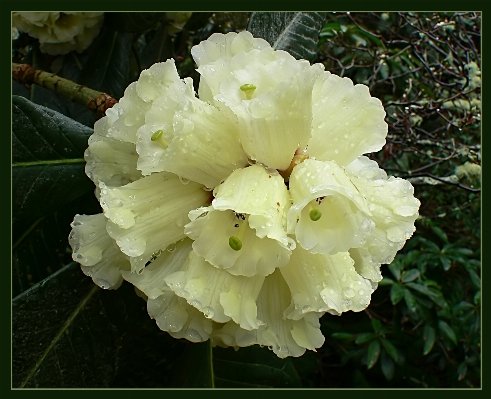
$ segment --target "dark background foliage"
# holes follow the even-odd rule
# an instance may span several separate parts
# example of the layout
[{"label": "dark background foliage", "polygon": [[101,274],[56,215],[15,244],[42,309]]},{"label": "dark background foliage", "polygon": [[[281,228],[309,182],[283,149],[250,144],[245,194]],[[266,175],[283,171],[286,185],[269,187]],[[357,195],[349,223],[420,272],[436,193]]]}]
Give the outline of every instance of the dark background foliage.
[{"label": "dark background foliage", "polygon": [[[481,17],[479,13],[255,13],[196,13],[180,29],[173,26],[167,13],[106,13],[102,31],[86,51],[53,57],[40,52],[37,41],[23,33],[13,42],[12,61],[28,64],[120,98],[128,84],[137,79],[141,71],[156,62],[174,58],[181,77],[191,76],[197,84],[199,78],[190,54],[191,47],[213,34],[247,29],[297,57],[323,63],[329,71],[369,86],[373,96],[380,98],[386,108],[389,131],[385,148],[372,156],[389,174],[410,179],[422,204],[416,232],[390,266],[383,266],[384,278],[365,311],[321,318],[321,328],[327,342],[316,352],[308,352],[300,358],[281,360],[265,348],[222,349],[173,339],[148,317],[144,302],[127,283],[115,291],[100,290],[72,261],[67,239],[73,214],[92,214],[102,212],[93,194],[93,185],[83,173],[83,154],[96,116],[83,107],[39,86],[25,87],[13,81],[13,240],[12,259],[13,387],[290,387],[318,388],[353,387],[477,388],[481,386],[480,307],[481,234],[480,215],[480,37]],[[276,44],[278,32],[286,30],[286,40]]]}]

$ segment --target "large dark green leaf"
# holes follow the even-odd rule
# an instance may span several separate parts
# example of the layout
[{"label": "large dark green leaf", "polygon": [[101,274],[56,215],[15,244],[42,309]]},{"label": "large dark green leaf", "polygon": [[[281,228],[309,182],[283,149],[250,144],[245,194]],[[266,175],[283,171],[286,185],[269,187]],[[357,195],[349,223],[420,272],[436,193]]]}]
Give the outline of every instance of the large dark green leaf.
[{"label": "large dark green leaf", "polygon": [[305,12],[257,12],[252,14],[247,30],[251,32],[254,36],[263,38],[270,43],[273,48],[279,50],[285,50],[298,59],[306,59],[312,61],[316,58],[317,45],[319,33],[323,26],[325,19],[325,13]]},{"label": "large dark green leaf", "polygon": [[14,224],[19,222],[31,223],[58,207],[71,201],[88,191],[93,189],[93,184],[85,175],[83,153],[87,146],[87,140],[93,130],[47,108],[35,104],[21,97],[14,96],[12,108],[12,174],[13,184],[12,202]]},{"label": "large dark green leaf", "polygon": [[177,361],[171,384],[171,387],[182,388],[215,388],[215,380],[212,363],[213,359],[212,350],[210,341],[199,343],[194,343],[188,342],[185,350],[183,354]]},{"label": "large dark green leaf", "polygon": [[119,32],[109,29],[104,29],[94,42],[90,49],[87,62],[82,71],[78,83],[88,86],[92,89],[107,93],[118,99],[122,97],[125,89],[128,85],[129,65],[131,50],[130,52],[133,34]]},{"label": "large dark green leaf", "polygon": [[128,283],[113,292],[103,291],[93,284],[90,278],[83,275],[78,264],[72,263],[17,297],[13,300],[12,337],[12,383],[14,387],[39,387],[90,388],[105,387],[164,387],[169,385],[174,359],[179,357],[183,350],[183,344],[159,330],[147,314],[144,301],[137,297]]},{"label": "large dark green leaf", "polygon": [[39,282],[71,261],[71,252],[66,252],[69,248],[68,241],[68,235],[71,229],[70,225],[75,213],[86,214],[93,214],[102,212],[100,206],[93,193],[89,192],[70,203],[60,208],[55,212],[40,218],[27,227],[13,243],[12,252],[12,298]]},{"label": "large dark green leaf", "polygon": [[174,53],[173,45],[171,37],[168,33],[166,24],[162,23],[158,29],[153,33],[153,37],[149,40],[148,44],[143,48],[140,59],[141,67],[142,69],[146,69],[155,63],[164,61],[173,57]]},{"label": "large dark green leaf", "polygon": [[291,359],[280,359],[270,350],[256,346],[241,348],[237,351],[231,348],[222,348],[218,347],[213,349],[213,366],[215,381],[215,386],[221,388],[264,388],[268,387],[283,388],[294,388],[301,387],[300,379],[292,363]]}]

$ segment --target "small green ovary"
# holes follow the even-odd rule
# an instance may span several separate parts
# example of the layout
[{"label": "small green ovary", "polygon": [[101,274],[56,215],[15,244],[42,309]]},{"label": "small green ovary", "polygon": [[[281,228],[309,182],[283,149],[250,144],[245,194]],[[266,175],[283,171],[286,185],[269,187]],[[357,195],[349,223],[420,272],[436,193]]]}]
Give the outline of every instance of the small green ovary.
[{"label": "small green ovary", "polygon": [[318,209],[312,209],[309,214],[310,219],[313,221],[317,221],[321,218],[322,214],[322,212]]},{"label": "small green ovary", "polygon": [[229,239],[229,245],[233,250],[237,251],[241,250],[242,246],[242,242],[241,241],[238,237],[232,236]]}]

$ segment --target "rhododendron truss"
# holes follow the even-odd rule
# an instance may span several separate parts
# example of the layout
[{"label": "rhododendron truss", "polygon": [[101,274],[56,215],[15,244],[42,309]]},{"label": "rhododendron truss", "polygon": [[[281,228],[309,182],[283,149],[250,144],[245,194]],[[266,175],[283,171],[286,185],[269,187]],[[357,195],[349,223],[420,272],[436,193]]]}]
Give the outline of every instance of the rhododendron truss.
[{"label": "rhododendron truss", "polygon": [[284,51],[274,51],[266,41],[243,32],[214,35],[191,50],[201,76],[197,97],[191,78],[180,79],[173,60],[153,65],[125,90],[124,97],[97,122],[86,153],[86,173],[95,183],[103,214],[74,216],[70,238],[74,259],[82,265],[82,270],[104,289],[118,288],[124,278],[146,295],[148,312],[161,329],[175,337],[197,342],[211,339],[213,345],[241,347],[257,344],[267,346],[279,357],[299,356],[324,344],[319,319],[326,312],[334,315],[366,309],[381,277],[380,265],[390,262],[412,234],[420,205],[409,182],[389,176],[364,154],[382,149],[388,131],[382,102],[370,96],[368,88],[325,71],[322,65],[295,59]]}]

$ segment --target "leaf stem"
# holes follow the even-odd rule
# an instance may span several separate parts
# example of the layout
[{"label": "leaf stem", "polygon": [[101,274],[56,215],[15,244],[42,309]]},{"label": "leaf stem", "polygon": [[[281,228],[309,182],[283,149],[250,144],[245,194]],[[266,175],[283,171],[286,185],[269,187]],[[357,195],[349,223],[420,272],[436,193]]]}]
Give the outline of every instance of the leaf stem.
[{"label": "leaf stem", "polygon": [[211,387],[212,389],[215,388],[215,381],[213,363],[213,349],[212,344],[210,339],[209,342],[209,346],[210,352],[209,357],[210,355],[210,371],[211,383]]},{"label": "leaf stem", "polygon": [[13,79],[22,84],[27,85],[37,84],[47,89],[58,93],[63,96],[68,98],[75,102],[84,106],[94,112],[100,117],[104,115],[106,110],[114,106],[118,101],[108,94],[94,90],[64,78],[59,77],[55,74],[39,70],[27,64],[22,64],[12,63],[12,75]]}]

